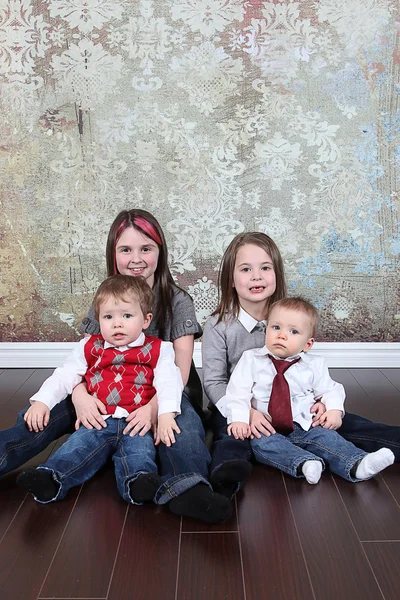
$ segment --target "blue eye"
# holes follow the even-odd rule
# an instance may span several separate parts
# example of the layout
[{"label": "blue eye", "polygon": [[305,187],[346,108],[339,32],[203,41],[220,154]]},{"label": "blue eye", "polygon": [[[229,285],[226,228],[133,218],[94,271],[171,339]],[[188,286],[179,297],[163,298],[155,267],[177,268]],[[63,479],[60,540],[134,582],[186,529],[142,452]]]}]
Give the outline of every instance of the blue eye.
[{"label": "blue eye", "polygon": [[132,317],[133,316],[129,313],[126,313],[122,316],[126,319],[128,319]]},{"label": "blue eye", "polygon": [[273,330],[278,331],[280,330],[280,327],[277,325],[273,325],[272,328]]},{"label": "blue eye", "polygon": [[289,331],[294,335],[298,334],[299,333],[296,329],[293,329]]}]

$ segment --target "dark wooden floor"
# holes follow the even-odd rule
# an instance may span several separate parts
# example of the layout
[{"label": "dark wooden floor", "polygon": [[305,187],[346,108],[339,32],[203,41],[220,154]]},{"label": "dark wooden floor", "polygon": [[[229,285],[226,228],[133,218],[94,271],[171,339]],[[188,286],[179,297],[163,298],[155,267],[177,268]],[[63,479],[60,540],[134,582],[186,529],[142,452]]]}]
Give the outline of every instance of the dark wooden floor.
[{"label": "dark wooden floor", "polygon": [[[118,495],[111,469],[106,469],[81,488],[73,490],[63,502],[42,506],[15,486],[16,471],[0,479],[0,596],[1,600],[67,599],[148,600],[159,597],[165,600],[261,600],[268,599],[317,600],[378,599],[393,600],[399,598],[400,538],[400,465],[396,464],[374,480],[358,484],[352,484],[325,473],[317,487],[284,475],[278,471],[257,464],[244,490],[237,496],[234,513],[228,522],[215,526],[208,526],[170,514],[166,508],[128,506]],[[345,385],[347,393],[347,409],[372,419],[400,425],[400,370],[333,369],[333,377]],[[1,407],[0,428],[12,426],[16,413],[50,372],[49,370],[0,370]],[[44,461],[51,449],[30,463],[34,465]]]}]

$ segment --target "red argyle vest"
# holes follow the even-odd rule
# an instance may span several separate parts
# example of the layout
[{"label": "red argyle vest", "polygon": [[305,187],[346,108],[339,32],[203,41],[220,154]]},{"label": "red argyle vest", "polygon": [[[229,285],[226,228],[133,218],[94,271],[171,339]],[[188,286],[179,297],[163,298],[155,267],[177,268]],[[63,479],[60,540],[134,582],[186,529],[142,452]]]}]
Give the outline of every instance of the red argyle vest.
[{"label": "red argyle vest", "polygon": [[103,402],[107,408],[107,414],[113,414],[119,405],[130,413],[134,410],[148,403],[156,392],[153,386],[154,370],[160,355],[161,340],[155,337],[145,336],[144,345],[121,351],[116,347],[104,348],[104,340],[101,335],[92,335],[84,346],[84,352],[88,367],[85,377],[89,394],[95,396]]}]

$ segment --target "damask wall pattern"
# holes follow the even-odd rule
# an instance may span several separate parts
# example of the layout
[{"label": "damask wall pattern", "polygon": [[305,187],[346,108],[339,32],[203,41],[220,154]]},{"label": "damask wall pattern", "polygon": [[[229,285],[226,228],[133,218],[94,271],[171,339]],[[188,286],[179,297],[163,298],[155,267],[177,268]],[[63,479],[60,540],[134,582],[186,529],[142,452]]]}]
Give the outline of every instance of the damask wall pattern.
[{"label": "damask wall pattern", "polygon": [[203,322],[217,302],[217,269],[222,253],[235,234],[249,229],[267,232],[278,244],[284,257],[290,292],[307,296],[321,309],[320,341],[400,341],[399,228],[400,122],[400,13],[398,0],[244,0],[0,0],[1,171],[0,316],[2,341],[71,341],[79,338],[78,327],[105,272],[105,240],[110,223],[122,208],[142,207],[156,214],[166,232],[174,278],[193,295],[199,319]]}]

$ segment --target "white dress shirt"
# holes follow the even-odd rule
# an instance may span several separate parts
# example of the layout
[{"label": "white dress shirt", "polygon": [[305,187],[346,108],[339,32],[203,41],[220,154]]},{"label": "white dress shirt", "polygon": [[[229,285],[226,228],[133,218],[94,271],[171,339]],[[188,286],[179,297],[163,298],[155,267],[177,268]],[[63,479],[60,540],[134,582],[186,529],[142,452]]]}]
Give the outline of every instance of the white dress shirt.
[{"label": "white dress shirt", "polygon": [[[62,367],[57,368],[49,378],[45,380],[38,392],[30,398],[30,402],[38,401],[42,402],[51,409],[57,404],[66,398],[71,393],[75,386],[81,383],[88,368],[84,352],[84,346],[90,338],[87,337],[81,340],[66,359]],[[157,393],[158,403],[158,415],[170,412],[180,413],[181,399],[184,386],[179,368],[175,364],[175,356],[172,342],[161,342],[159,359],[154,369],[153,385]],[[130,348],[144,345],[145,337],[143,331],[138,338],[127,346],[117,347],[122,352]],[[128,411],[117,406],[115,413],[111,415],[103,415],[103,418],[113,417],[120,418],[128,416]],[[104,348],[115,347],[105,341]]]},{"label": "white dress shirt", "polygon": [[[329,411],[335,409],[344,411],[344,404],[345,394],[343,386],[331,379],[324,357],[300,353],[300,361],[291,366],[284,374],[289,386],[293,420],[305,430],[310,429],[312,422],[312,414],[310,410],[315,401],[321,400]],[[226,394],[227,417],[228,423],[240,421],[249,424],[250,408],[252,407],[268,415],[268,406],[276,370],[267,354],[272,354],[265,346],[261,348],[245,351],[234,370],[227,387]],[[297,357],[290,357],[285,360],[293,360]]]}]

